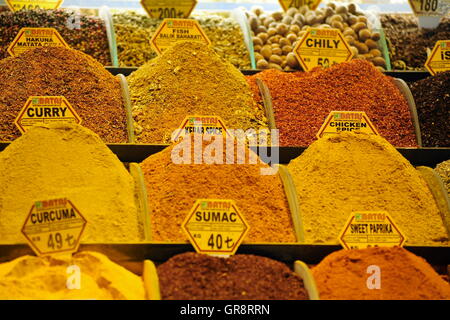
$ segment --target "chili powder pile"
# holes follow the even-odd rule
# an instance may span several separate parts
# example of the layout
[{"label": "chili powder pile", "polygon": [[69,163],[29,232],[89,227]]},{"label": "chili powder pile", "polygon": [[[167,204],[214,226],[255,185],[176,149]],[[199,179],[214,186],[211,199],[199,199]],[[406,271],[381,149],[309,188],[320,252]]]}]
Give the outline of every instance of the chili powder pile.
[{"label": "chili powder pile", "polygon": [[[197,199],[233,199],[251,228],[244,242],[296,242],[291,214],[280,176],[276,174],[270,175],[261,175],[261,169],[269,168],[267,164],[261,162],[257,156],[250,149],[246,148],[245,164],[237,164],[238,145],[236,144],[231,156],[224,140],[222,159],[224,164],[193,163],[198,154],[194,155],[195,148],[193,148],[189,164],[176,164],[173,160],[173,154],[178,154],[176,143],[162,151],[149,157],[141,163],[147,190],[152,236],[152,240],[177,242],[189,240],[180,227]],[[258,159],[259,163],[249,165],[250,155]],[[207,150],[210,144],[204,143],[203,150]],[[191,135],[191,147],[195,142]],[[186,137],[184,142],[190,138]]]},{"label": "chili powder pile", "polygon": [[[380,247],[363,249],[341,250],[329,255],[316,266],[312,270],[321,299],[330,300],[445,300],[450,299],[450,285],[438,275],[426,261],[403,248],[397,247],[388,248]],[[372,271],[368,273],[368,266],[378,266],[380,271],[380,289],[368,289],[368,283],[377,285],[369,277],[376,276]]]},{"label": "chili powder pile", "polygon": [[421,132],[422,140],[423,147],[450,147],[450,71],[446,71],[413,83],[410,86],[416,104]]},{"label": "chili powder pile", "polygon": [[77,50],[60,47],[44,47],[34,49],[23,53],[17,57],[10,57],[0,61],[0,114],[0,141],[10,141],[20,136],[20,132],[14,124],[15,119],[30,96],[64,96],[82,119],[82,125],[90,129],[99,135],[105,143],[124,143],[128,141],[127,135],[126,114],[119,79],[113,76],[98,62],[91,57]]},{"label": "chili powder pile", "polygon": [[157,268],[162,299],[167,300],[308,300],[308,294],[301,279],[283,263],[264,257],[253,255],[235,255],[228,258],[222,258],[188,252],[174,256]]},{"label": "chili powder pile", "polygon": [[253,91],[255,99],[261,104],[262,102],[256,82],[256,78],[262,79],[268,87],[272,97],[276,126],[280,131],[280,146],[307,146],[316,140],[316,134],[331,111],[365,111],[380,134],[396,147],[417,147],[414,128],[407,102],[391,78],[378,71],[371,63],[361,60],[353,60],[349,62],[339,64],[326,69],[317,68],[310,72],[283,73],[277,70],[265,70],[255,75],[247,77]]}]

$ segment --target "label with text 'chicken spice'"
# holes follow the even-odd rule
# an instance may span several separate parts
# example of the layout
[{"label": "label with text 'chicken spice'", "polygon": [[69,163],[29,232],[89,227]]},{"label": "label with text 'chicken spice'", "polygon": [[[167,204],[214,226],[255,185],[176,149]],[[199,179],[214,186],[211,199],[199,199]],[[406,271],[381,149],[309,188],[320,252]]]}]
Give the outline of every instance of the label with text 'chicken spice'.
[{"label": "label with text 'chicken spice'", "polygon": [[69,47],[57,30],[53,28],[22,28],[18,33],[8,48],[8,52],[10,55],[15,57],[24,52],[39,47],[54,47],[58,46]]},{"label": "label with text 'chicken spice'", "polygon": [[359,111],[331,111],[330,113],[316,135],[318,139],[319,138],[328,135],[346,131],[349,132],[361,132],[369,134],[379,135],[375,127],[371,122],[369,118],[365,112]]}]

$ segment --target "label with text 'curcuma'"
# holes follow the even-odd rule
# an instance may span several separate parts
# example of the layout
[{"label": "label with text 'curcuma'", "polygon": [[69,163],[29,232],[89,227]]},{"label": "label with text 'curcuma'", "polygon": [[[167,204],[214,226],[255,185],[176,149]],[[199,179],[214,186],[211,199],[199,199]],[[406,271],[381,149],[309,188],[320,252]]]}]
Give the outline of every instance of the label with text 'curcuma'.
[{"label": "label with text 'curcuma'", "polygon": [[331,134],[334,134],[346,131],[349,132],[361,132],[369,134],[379,135],[375,127],[371,122],[369,118],[364,111],[331,111],[325,120],[322,126],[316,135],[317,139]]}]

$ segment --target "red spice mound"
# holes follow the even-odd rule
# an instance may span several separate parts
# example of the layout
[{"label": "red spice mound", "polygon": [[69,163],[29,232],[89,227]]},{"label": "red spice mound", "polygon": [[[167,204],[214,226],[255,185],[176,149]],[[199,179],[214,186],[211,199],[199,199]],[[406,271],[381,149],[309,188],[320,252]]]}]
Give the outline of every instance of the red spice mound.
[{"label": "red spice mound", "polygon": [[326,69],[317,68],[310,72],[303,72],[287,73],[272,69],[265,70],[255,75],[247,77],[257,102],[262,103],[256,82],[256,78],[262,79],[269,88],[272,98],[276,125],[280,132],[280,146],[307,146],[316,140],[316,134],[326,118],[331,111],[365,111],[380,134],[396,147],[413,147],[417,146],[412,120],[407,102],[394,83],[392,78],[384,75],[368,62],[361,60],[353,60],[349,62],[339,64]]},{"label": "red spice mound", "polygon": [[220,258],[190,252],[174,256],[157,268],[159,279],[162,299],[181,300],[308,300],[308,295],[301,279],[283,263],[264,257],[252,255],[236,255],[229,258]]},{"label": "red spice mound", "polygon": [[[400,247],[386,248],[381,247],[356,250],[341,250],[333,253],[328,256],[312,270],[321,299],[340,300],[415,300],[450,299],[450,285],[439,276],[425,260]],[[369,289],[367,284],[368,278],[372,276],[373,272],[368,273],[367,268],[372,265],[378,266],[380,270],[380,289]]]}]

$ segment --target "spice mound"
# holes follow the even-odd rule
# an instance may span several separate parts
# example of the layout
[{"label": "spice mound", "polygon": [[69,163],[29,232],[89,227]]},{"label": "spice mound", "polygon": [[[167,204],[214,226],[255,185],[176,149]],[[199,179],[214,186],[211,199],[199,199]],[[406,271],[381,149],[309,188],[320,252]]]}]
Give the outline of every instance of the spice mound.
[{"label": "spice mound", "polygon": [[316,134],[331,111],[365,111],[378,132],[392,144],[399,147],[417,147],[415,134],[408,103],[391,78],[380,72],[367,61],[353,60],[349,62],[339,64],[326,69],[317,68],[310,72],[283,73],[277,70],[266,70],[253,76],[248,77],[256,100],[262,105],[262,100],[256,84],[256,78],[262,79],[269,88],[272,99],[276,125],[280,132],[280,146],[307,146],[316,140]]},{"label": "spice mound", "polygon": [[322,138],[312,144],[305,152],[289,163],[288,168],[294,180],[307,243],[337,243],[339,234],[351,213],[357,211],[387,211],[391,216],[400,230],[406,235],[408,245],[437,245],[448,244],[448,236],[436,203],[426,183],[419,173],[396,149],[380,136],[344,132],[339,134]]},{"label": "spice mound", "polygon": [[[261,174],[264,169],[269,169],[268,165],[261,162],[256,154],[245,147],[245,159],[243,164],[238,163],[238,152],[244,156],[238,143],[230,147],[223,141],[223,151],[216,150],[216,159],[222,159],[222,164],[209,164],[200,155],[207,154],[207,150],[213,146],[214,140],[211,144],[203,143],[204,153],[194,155],[196,139],[191,136],[191,140],[187,137],[180,143],[171,146],[156,154],[152,155],[141,163],[147,190],[152,234],[152,240],[161,241],[187,241],[186,235],[182,232],[181,225],[197,199],[228,199],[235,200],[237,205],[250,227],[249,233],[244,241],[251,242],[296,242],[292,219],[280,176],[276,174]],[[186,162],[173,163],[180,153],[188,154],[189,145],[194,146]],[[256,161],[251,164],[252,158]]]},{"label": "spice mound", "polygon": [[0,60],[9,56],[7,49],[22,27],[35,28],[39,28],[48,27],[55,28],[70,47],[74,49],[79,50],[91,56],[104,65],[111,65],[111,59],[105,24],[101,18],[85,14],[77,10],[70,9],[44,10],[21,10],[16,12],[6,11],[0,12]]},{"label": "spice mound", "polygon": [[21,233],[22,226],[34,202],[59,198],[68,198],[88,221],[82,237],[81,242],[118,242],[137,241],[142,239],[134,194],[134,181],[124,166],[99,138],[91,131],[81,126],[72,124],[53,124],[53,125],[33,127],[21,137],[10,144],[0,155],[0,241],[6,243],[21,243],[25,241]]},{"label": "spice mound", "polygon": [[333,253],[328,256],[312,270],[319,292],[320,298],[327,300],[431,300],[450,299],[450,285],[438,275],[425,260],[402,248],[398,247],[386,248],[379,247],[365,249],[341,250]]},{"label": "spice mound", "polygon": [[449,196],[450,198],[450,159],[441,163],[436,166],[435,171],[438,173],[442,180]]},{"label": "spice mound", "polygon": [[20,131],[14,126],[14,121],[27,100],[31,96],[64,96],[82,119],[82,125],[96,132],[105,142],[114,143],[127,143],[126,116],[119,80],[108,72],[101,64],[82,52],[71,49],[59,47],[46,47],[36,49],[26,52],[15,58],[12,57],[0,60],[0,111],[2,115],[0,119],[0,141],[10,141],[20,136]]},{"label": "spice mound", "polygon": [[234,67],[230,63],[223,60],[210,48],[203,44],[192,42],[181,42],[168,49],[159,57],[149,62],[130,75],[128,79],[132,104],[136,138],[138,142],[147,143],[166,143],[170,142],[172,132],[178,128],[187,115],[213,115],[222,117],[227,128],[246,130],[252,128],[267,127],[264,111],[254,103],[251,91],[243,75]]},{"label": "spice mound", "polygon": [[47,257],[24,256],[0,265],[0,299],[27,299],[50,300],[94,299],[103,300],[140,300],[145,299],[145,292],[142,279],[124,268],[116,264],[100,253],[87,251],[75,254],[72,258],[61,256]]},{"label": "spice mound", "polygon": [[167,300],[308,300],[308,294],[301,279],[283,263],[264,257],[252,255],[235,255],[229,258],[220,258],[190,252],[177,255],[160,265],[157,269],[162,299]]},{"label": "spice mound", "polygon": [[446,71],[411,84],[411,90],[416,104],[421,132],[423,146],[428,147],[450,147],[450,107],[450,96],[449,92],[450,84],[450,71]]}]

